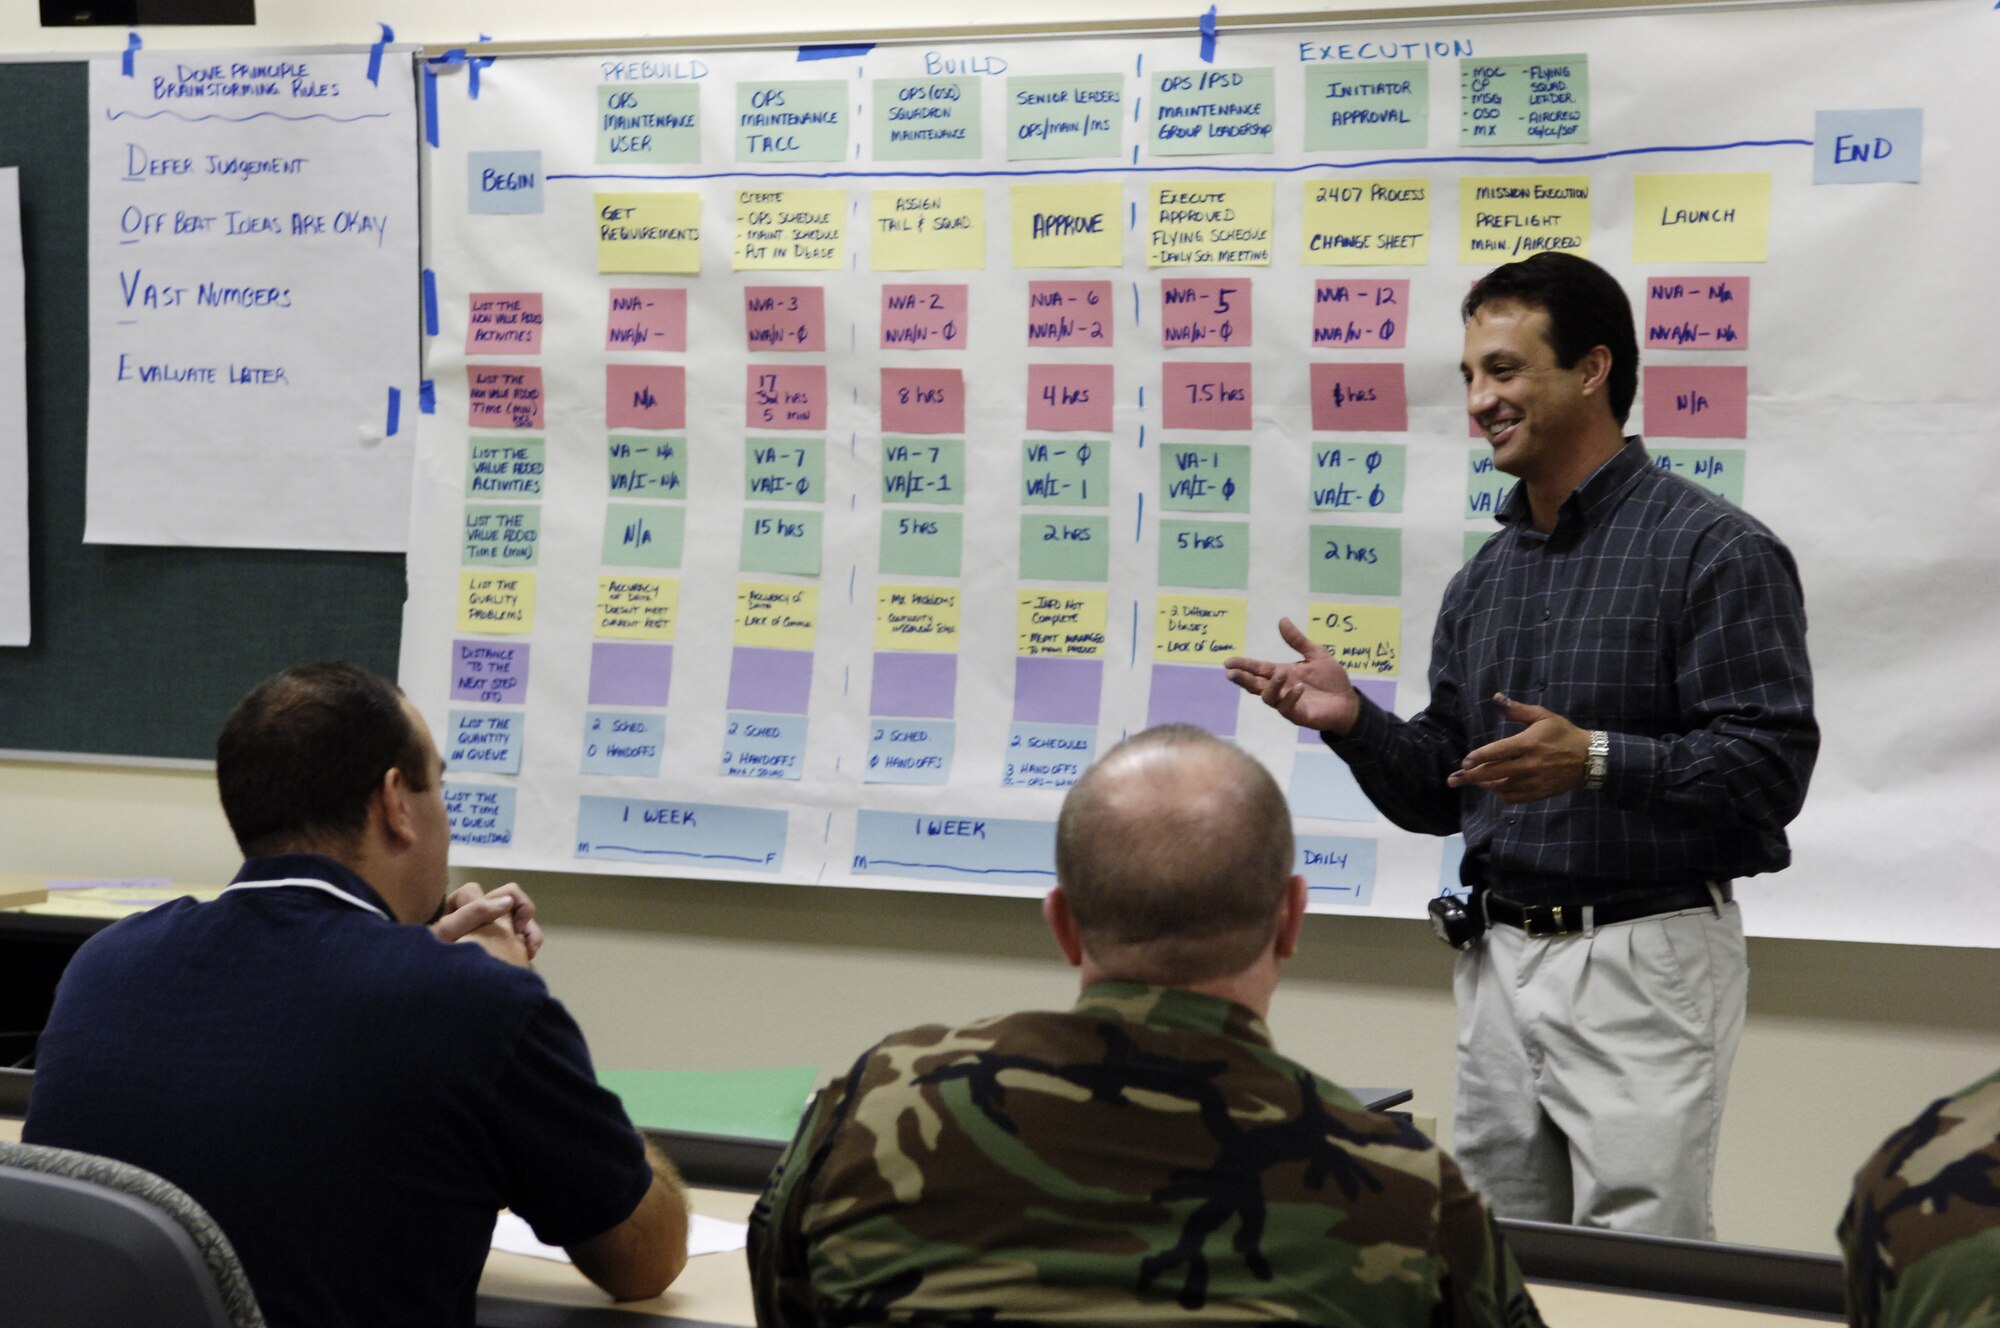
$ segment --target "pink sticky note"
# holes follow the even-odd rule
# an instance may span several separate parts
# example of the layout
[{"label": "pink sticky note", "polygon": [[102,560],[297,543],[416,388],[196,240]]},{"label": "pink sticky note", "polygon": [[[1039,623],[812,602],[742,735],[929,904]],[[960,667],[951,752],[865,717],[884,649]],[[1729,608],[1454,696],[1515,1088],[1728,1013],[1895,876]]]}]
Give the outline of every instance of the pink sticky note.
[{"label": "pink sticky note", "polygon": [[686,288],[615,288],[610,291],[606,350],[641,350],[678,353],[686,351],[687,293]]},{"label": "pink sticky note", "polygon": [[885,284],[883,289],[880,348],[916,350],[958,350],[966,347],[968,292],[967,285]]},{"label": "pink sticky note", "polygon": [[1252,427],[1251,365],[1244,363],[1169,363],[1163,366],[1163,424],[1169,429],[1246,431]]},{"label": "pink sticky note", "polygon": [[1108,281],[1078,281],[1052,280],[1029,282],[1028,343],[1030,347],[1063,346],[1107,347],[1113,344],[1112,284]]},{"label": "pink sticky note", "polygon": [[606,368],[606,425],[613,428],[680,429],[685,428],[685,370],[680,366],[636,365],[613,365]]},{"label": "pink sticky note", "polygon": [[747,344],[751,350],[796,351],[821,351],[825,349],[824,322],[824,289],[816,286],[751,286],[743,289]]},{"label": "pink sticky note", "polygon": [[1087,364],[1032,364],[1028,366],[1027,428],[1031,430],[1107,432],[1113,428],[1114,371],[1111,365]]},{"label": "pink sticky note", "polygon": [[477,364],[467,366],[469,401],[469,425],[476,428],[499,429],[538,429],[543,427],[543,371],[538,367],[520,367]]},{"label": "pink sticky note", "polygon": [[1408,429],[1404,366],[1400,363],[1318,363],[1310,366],[1312,429],[1317,432],[1374,431],[1402,432]]},{"label": "pink sticky note", "polygon": [[475,292],[470,295],[467,339],[465,348],[468,354],[540,354],[543,320],[543,295],[536,292]]},{"label": "pink sticky note", "polygon": [[1387,280],[1321,280],[1316,283],[1312,342],[1315,347],[1403,348],[1406,344],[1409,283],[1407,279]]},{"label": "pink sticky note", "polygon": [[827,420],[826,368],[822,365],[752,365],[746,369],[746,425],[752,429],[824,430]]},{"label": "pink sticky note", "polygon": [[1251,283],[1248,277],[1225,279],[1167,278],[1161,281],[1163,346],[1171,347],[1198,346],[1247,346],[1251,344]]},{"label": "pink sticky note", "polygon": [[963,375],[958,369],[933,370],[884,368],[880,372],[882,428],[884,432],[924,434],[963,434],[965,410]]},{"label": "pink sticky note", "polygon": [[1643,374],[1645,432],[1649,436],[1687,438],[1719,438],[1742,439],[1747,438],[1747,367],[1736,366],[1653,366]]},{"label": "pink sticky note", "polygon": [[1748,347],[1750,278],[1746,276],[1726,277],[1664,277],[1647,279],[1646,348],[1740,350]]}]

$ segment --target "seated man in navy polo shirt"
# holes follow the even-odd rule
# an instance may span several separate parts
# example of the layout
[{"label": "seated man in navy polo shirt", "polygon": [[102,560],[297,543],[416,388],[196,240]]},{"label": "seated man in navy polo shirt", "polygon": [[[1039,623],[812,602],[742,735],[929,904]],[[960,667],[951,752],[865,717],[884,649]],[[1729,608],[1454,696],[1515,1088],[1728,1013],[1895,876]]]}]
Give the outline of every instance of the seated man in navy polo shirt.
[{"label": "seated man in navy polo shirt", "polygon": [[685,1264],[687,1200],[670,1165],[648,1151],[614,1096],[597,1085],[581,1032],[528,964],[542,939],[529,899],[515,886],[446,892],[450,830],[441,787],[442,763],[424,722],[392,683],[350,664],[291,668],[261,683],[230,715],[218,743],[217,774],[224,811],[248,862],[219,900],[178,900],[105,929],[81,949],[64,976],[44,1035],[23,1139],[120,1158],[165,1176],[199,1200],[229,1236],[272,1325],[469,1325],[497,1209],[514,1208],[545,1242],[565,1247],[583,1273],[620,1300],[658,1295]]}]

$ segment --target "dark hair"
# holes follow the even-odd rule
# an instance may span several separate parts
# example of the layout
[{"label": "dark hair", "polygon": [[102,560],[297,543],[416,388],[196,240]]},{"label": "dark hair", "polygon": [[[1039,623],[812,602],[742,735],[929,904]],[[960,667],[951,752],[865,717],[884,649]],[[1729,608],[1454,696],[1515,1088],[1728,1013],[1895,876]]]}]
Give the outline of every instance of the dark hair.
[{"label": "dark hair", "polygon": [[1475,284],[1462,303],[1462,317],[1467,321],[1487,303],[1513,302],[1548,313],[1548,338],[1560,367],[1570,368],[1595,346],[1603,345],[1611,352],[1612,362],[1607,384],[1608,402],[1619,426],[1626,423],[1636,392],[1639,350],[1630,302],[1615,278],[1598,265],[1566,253],[1545,251],[1492,270]]},{"label": "dark hair", "polygon": [[1294,837],[1284,796],[1265,767],[1239,749],[1194,726],[1175,724],[1151,728],[1116,745],[1079,780],[1065,799],[1057,825],[1057,874],[1084,945],[1109,977],[1176,986],[1236,974],[1250,965],[1268,944],[1293,871]]},{"label": "dark hair", "polygon": [[297,666],[266,678],[233,709],[217,741],[217,783],[225,816],[244,854],[255,856],[349,840],[366,826],[369,802],[390,768],[400,769],[413,790],[428,791],[434,772],[426,766],[424,743],[403,707],[402,694],[394,683],[354,664],[336,662]]}]

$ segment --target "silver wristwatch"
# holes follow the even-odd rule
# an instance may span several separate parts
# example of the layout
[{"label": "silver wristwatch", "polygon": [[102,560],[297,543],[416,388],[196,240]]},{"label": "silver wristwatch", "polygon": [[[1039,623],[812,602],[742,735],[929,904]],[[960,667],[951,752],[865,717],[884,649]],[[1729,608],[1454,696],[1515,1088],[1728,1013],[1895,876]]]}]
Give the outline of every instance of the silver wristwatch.
[{"label": "silver wristwatch", "polygon": [[1585,775],[1582,787],[1588,791],[1600,791],[1608,779],[1610,746],[1608,732],[1601,730],[1590,731]]}]

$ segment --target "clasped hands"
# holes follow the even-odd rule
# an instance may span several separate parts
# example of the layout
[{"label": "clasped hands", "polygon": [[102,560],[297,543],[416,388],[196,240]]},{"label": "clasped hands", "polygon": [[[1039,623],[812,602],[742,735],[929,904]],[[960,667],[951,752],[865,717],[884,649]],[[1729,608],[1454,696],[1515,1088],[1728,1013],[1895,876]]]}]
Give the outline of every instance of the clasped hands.
[{"label": "clasped hands", "polygon": [[535,919],[535,904],[519,885],[511,882],[487,893],[478,883],[467,882],[446,895],[441,916],[430,924],[432,932],[442,941],[477,943],[499,960],[528,968],[545,941],[542,929]]},{"label": "clasped hands", "polygon": [[[1589,733],[1549,710],[1496,694],[1493,699],[1504,719],[1524,726],[1521,731],[1470,751],[1445,781],[1453,788],[1483,787],[1508,804],[1535,801],[1582,787],[1588,769]],[[1296,724],[1341,736],[1348,734],[1359,716],[1360,700],[1346,671],[1322,645],[1309,639],[1288,617],[1279,621],[1280,636],[1301,657],[1294,663],[1277,663],[1239,656],[1225,660],[1226,677]]]}]

